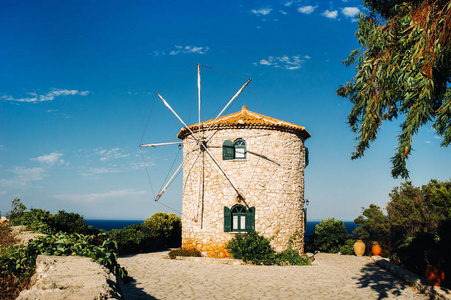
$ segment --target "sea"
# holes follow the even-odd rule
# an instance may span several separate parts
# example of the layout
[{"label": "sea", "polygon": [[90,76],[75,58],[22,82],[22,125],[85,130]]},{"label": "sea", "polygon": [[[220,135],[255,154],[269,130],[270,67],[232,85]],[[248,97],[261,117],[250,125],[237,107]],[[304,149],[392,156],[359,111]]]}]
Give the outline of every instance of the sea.
[{"label": "sea", "polygon": [[[94,227],[100,229],[107,231],[114,229],[121,229],[127,226],[135,224],[142,224],[144,220],[109,220],[91,219],[87,219],[86,224]],[[313,234],[315,226],[321,222],[319,221],[307,221],[307,226],[305,235],[310,236]],[[347,234],[352,234],[353,230],[359,225],[355,225],[352,221],[344,221],[344,225],[345,225],[347,230]]]}]

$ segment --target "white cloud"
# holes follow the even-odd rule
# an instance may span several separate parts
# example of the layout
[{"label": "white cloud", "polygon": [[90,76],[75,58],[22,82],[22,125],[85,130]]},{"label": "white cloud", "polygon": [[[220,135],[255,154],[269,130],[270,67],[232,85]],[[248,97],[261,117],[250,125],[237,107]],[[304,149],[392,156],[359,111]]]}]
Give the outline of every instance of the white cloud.
[{"label": "white cloud", "polygon": [[114,173],[116,173],[121,172],[117,169],[111,168],[89,168],[88,170],[81,174],[84,176],[89,177],[101,174]]},{"label": "white cloud", "polygon": [[289,1],[285,2],[284,6],[289,7],[292,5],[294,1]]},{"label": "white cloud", "polygon": [[303,6],[298,8],[298,12],[306,14],[310,14],[319,6]]},{"label": "white cloud", "polygon": [[356,7],[344,7],[346,8],[342,8],[342,13],[347,17],[351,18],[355,18],[356,15],[360,13],[360,9]]},{"label": "white cloud", "polygon": [[20,102],[33,103],[48,101],[51,101],[55,99],[55,97],[66,96],[72,96],[76,95],[85,96],[89,94],[91,92],[87,91],[70,90],[64,89],[52,89],[51,91],[46,94],[29,93],[27,93],[28,97],[18,98],[8,95],[2,96],[1,95],[0,100]]},{"label": "white cloud", "polygon": [[287,56],[275,57],[271,56],[267,58],[269,59],[261,59],[258,63],[254,63],[254,65],[261,65],[272,66],[276,68],[279,68],[287,70],[295,70],[300,69],[305,60],[311,58],[308,56],[290,56],[292,57]]},{"label": "white cloud", "polygon": [[100,160],[103,161],[104,161],[116,159],[128,157],[130,156],[130,153],[127,153],[119,148],[114,148],[110,150],[106,150],[101,148],[99,148],[95,149],[95,151],[100,157],[101,155]]},{"label": "white cloud", "polygon": [[54,152],[49,154],[40,156],[35,158],[31,158],[30,160],[35,161],[46,164],[50,166],[51,166],[58,162],[60,164],[65,164],[65,162],[63,159],[59,159],[64,155],[62,153]]},{"label": "white cloud", "polygon": [[104,193],[79,194],[57,194],[53,195],[54,198],[60,200],[68,202],[77,203],[100,203],[114,200],[121,199],[128,202],[135,197],[142,197],[147,195],[148,193],[144,191],[139,191],[129,190],[125,189],[125,190],[112,191]]},{"label": "white cloud", "polygon": [[254,10],[256,9],[251,10],[251,13],[255,14],[257,16],[265,16],[269,14],[272,10],[272,8],[267,7],[265,8],[261,8],[257,10]]},{"label": "white cloud", "polygon": [[287,12],[283,11],[284,10],[279,10],[280,13],[284,15],[287,15]]},{"label": "white cloud", "polygon": [[204,47],[188,46],[179,46],[177,45],[175,46],[176,50],[172,50],[169,54],[170,55],[176,55],[180,53],[188,54],[190,53],[201,54],[205,54],[209,49],[208,47]]},{"label": "white cloud", "polygon": [[15,174],[15,177],[11,179],[0,179],[0,185],[13,187],[16,186],[25,186],[31,181],[41,181],[46,176],[45,172],[47,171],[43,168],[36,167],[32,168],[29,168],[17,166],[10,170],[9,171]]},{"label": "white cloud", "polygon": [[322,16],[332,19],[336,19],[337,18],[338,14],[337,10],[332,11],[326,10],[322,13]]}]

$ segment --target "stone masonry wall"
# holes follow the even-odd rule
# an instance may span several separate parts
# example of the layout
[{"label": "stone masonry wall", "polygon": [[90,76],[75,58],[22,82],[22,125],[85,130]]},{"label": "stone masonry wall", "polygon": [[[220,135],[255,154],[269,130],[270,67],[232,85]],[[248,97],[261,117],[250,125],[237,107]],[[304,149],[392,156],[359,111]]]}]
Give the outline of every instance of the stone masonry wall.
[{"label": "stone masonry wall", "polygon": [[[303,253],[304,217],[303,211],[304,201],[304,171],[305,163],[303,142],[300,136],[292,133],[283,132],[276,130],[242,128],[244,129],[226,129],[217,131],[207,145],[209,151],[224,169],[245,199],[249,207],[255,207],[255,230],[269,239],[274,236],[272,244],[276,251],[281,251],[287,247],[289,240],[296,232],[300,233],[295,240],[295,247]],[[182,241],[184,247],[195,247],[213,257],[226,257],[228,254],[224,247],[226,242],[235,234],[224,232],[224,206],[231,207],[237,203],[237,195],[234,189],[207,152],[198,151],[199,147],[191,135],[184,138],[183,197],[182,224],[183,224]],[[222,160],[222,145],[225,140],[235,141],[238,137],[246,140],[247,160]],[[210,137],[214,132],[204,132],[204,137]]]}]

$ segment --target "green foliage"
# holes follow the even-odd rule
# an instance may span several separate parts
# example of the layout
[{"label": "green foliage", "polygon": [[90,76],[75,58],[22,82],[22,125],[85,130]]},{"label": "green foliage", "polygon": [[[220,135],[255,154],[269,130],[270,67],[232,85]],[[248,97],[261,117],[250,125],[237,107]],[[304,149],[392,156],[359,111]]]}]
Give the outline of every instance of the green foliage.
[{"label": "green foliage", "polygon": [[[438,264],[444,269],[451,272],[451,230],[451,181],[442,182],[432,179],[428,184],[418,187],[413,186],[411,182],[401,183],[400,187],[395,187],[390,194],[390,200],[387,205],[387,216],[383,215],[381,209],[372,203],[369,208],[364,210],[364,216],[360,216],[353,222],[363,225],[353,232],[362,238],[379,239],[388,236],[392,242],[392,253],[394,260],[409,270],[423,277],[427,263]],[[447,286],[451,287],[451,283],[448,278]],[[387,235],[386,227],[390,228]]]},{"label": "green foliage", "polygon": [[127,271],[117,263],[116,242],[105,238],[104,234],[87,236],[80,234],[70,234],[61,232],[56,234],[38,238],[29,242],[26,246],[17,244],[12,247],[3,249],[0,256],[0,266],[4,267],[7,271],[19,277],[28,278],[33,274],[37,255],[41,254],[45,255],[68,256],[72,255],[88,257],[106,267],[116,275],[122,278],[127,278]]},{"label": "green foliage", "polygon": [[197,257],[201,257],[202,255],[200,251],[196,249],[192,248],[193,249],[177,248],[179,249],[174,249],[169,252],[169,254],[168,254],[171,259],[175,259],[177,255],[178,256]]},{"label": "green foliage", "polygon": [[274,263],[278,265],[310,265],[308,258],[309,257],[302,257],[299,253],[299,252],[293,249],[289,248],[288,248],[279,253],[276,254],[275,257]]},{"label": "green foliage", "polygon": [[6,214],[6,217],[12,222],[15,218],[20,217],[27,208],[24,204],[21,203],[19,198],[15,197],[13,201],[12,202],[12,207],[10,211]]},{"label": "green foliage", "polygon": [[271,248],[270,244],[270,240],[266,238],[254,231],[243,234],[239,233],[234,236],[228,243],[226,247],[234,258],[243,260],[248,263],[268,265],[273,264],[275,260],[275,251]]},{"label": "green foliage", "polygon": [[107,236],[111,239],[116,241],[118,245],[118,252],[121,254],[126,254],[147,252],[166,247],[163,245],[158,244],[155,233],[151,231],[148,227],[141,224],[138,225],[131,225],[126,227],[122,229],[114,229],[108,232],[107,231]]},{"label": "green foliage", "polygon": [[370,204],[369,208],[366,209],[362,207],[363,211],[362,215],[358,216],[354,221],[354,223],[361,226],[358,227],[352,232],[357,236],[364,239],[388,239],[390,232],[390,221],[388,217],[384,215],[381,208],[373,204]]},{"label": "green foliage", "polygon": [[242,234],[242,233],[236,234],[227,244],[226,248],[235,259],[240,259],[247,263],[252,263],[258,265],[271,265],[275,264],[280,265],[309,265],[308,259],[301,256],[298,251],[292,249],[291,246],[287,249],[281,252],[276,254],[270,244],[270,239],[266,238],[254,231]]},{"label": "green foliage", "polygon": [[172,213],[157,212],[150,217],[144,221],[144,226],[148,227],[153,233],[158,243],[165,247],[179,247],[181,243],[181,230],[182,226],[180,217]]},{"label": "green foliage", "polygon": [[365,151],[376,138],[383,122],[396,120],[400,115],[404,115],[396,151],[392,159],[392,176],[405,178],[409,176],[405,161],[411,153],[413,135],[417,134],[420,127],[434,121],[433,126],[439,136],[443,137],[442,146],[448,146],[451,142],[451,90],[450,84],[451,54],[451,23],[449,19],[451,7],[447,1],[436,0],[418,1],[413,0],[407,1],[393,0],[389,1],[375,0],[365,0],[364,4],[369,8],[368,14],[361,13],[359,17],[359,26],[356,35],[361,48],[352,51],[349,57],[345,62],[345,66],[355,65],[356,74],[352,80],[337,90],[338,95],[349,98],[353,106],[348,117],[348,123],[357,136],[356,150],[352,155],[352,159],[362,157]]},{"label": "green foliage", "polygon": [[344,255],[354,255],[354,246],[355,240],[354,240],[352,235],[348,235],[347,237],[351,239],[346,239],[344,245],[340,246],[339,248],[339,252]]},{"label": "green foliage", "polygon": [[15,198],[12,203],[12,209],[8,215],[13,226],[24,225],[29,229],[35,232],[50,234],[53,234],[59,232],[76,233],[87,234],[97,234],[101,231],[90,226],[87,226],[84,217],[76,213],[68,213],[63,210],[53,215],[48,211],[37,208],[33,208],[28,211],[25,205],[22,204],[18,198]]},{"label": "green foliage", "polygon": [[336,220],[336,222],[334,218],[328,218],[330,219],[321,220],[320,224],[316,224],[313,236],[314,244],[315,248],[323,252],[338,253],[340,245],[344,242],[347,233],[346,228],[342,220]]}]

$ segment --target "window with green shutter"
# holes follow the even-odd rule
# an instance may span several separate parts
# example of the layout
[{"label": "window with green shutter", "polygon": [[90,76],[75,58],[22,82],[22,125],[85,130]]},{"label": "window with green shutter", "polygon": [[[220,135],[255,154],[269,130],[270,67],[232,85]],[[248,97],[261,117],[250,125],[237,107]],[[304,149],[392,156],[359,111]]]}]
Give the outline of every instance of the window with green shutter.
[{"label": "window with green shutter", "polygon": [[305,147],[305,167],[308,166],[309,162],[309,151],[307,147]]},{"label": "window with green shutter", "polygon": [[252,207],[247,210],[245,206],[241,205],[236,205],[229,209],[228,207],[224,207],[224,232],[250,232],[255,230],[255,207]]},{"label": "window with green shutter", "polygon": [[234,141],[234,149],[235,159],[246,159],[246,141],[240,138]]},{"label": "window with green shutter", "polygon": [[231,160],[235,158],[235,151],[234,144],[231,140],[227,140],[223,142],[223,160]]},{"label": "window with green shutter", "polygon": [[232,230],[231,224],[232,220],[231,211],[229,208],[224,206],[224,232],[231,232]]}]

